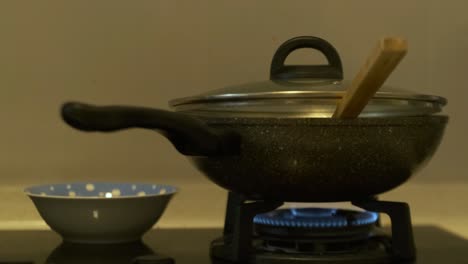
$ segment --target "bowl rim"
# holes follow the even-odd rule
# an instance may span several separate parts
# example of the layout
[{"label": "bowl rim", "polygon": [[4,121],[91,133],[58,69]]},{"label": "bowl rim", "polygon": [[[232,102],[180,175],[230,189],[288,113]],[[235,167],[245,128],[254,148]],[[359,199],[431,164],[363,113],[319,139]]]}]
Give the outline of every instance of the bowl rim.
[{"label": "bowl rim", "polygon": [[[106,182],[104,181],[100,182],[98,181],[92,182],[61,182],[45,184],[33,185],[24,188],[23,191],[25,194],[31,198],[50,198],[54,199],[75,200],[106,200],[137,199],[141,199],[159,197],[168,196],[172,196],[179,192],[179,188],[173,185],[165,184],[152,183],[138,182]],[[150,194],[142,196],[133,195],[131,196],[115,196],[111,197],[91,196],[73,196],[51,195],[44,195],[32,193],[30,190],[34,188],[46,186],[63,185],[72,184],[105,184],[134,185],[132,184],[148,185],[152,186],[153,185],[165,187],[171,187],[172,191],[161,194]]]}]

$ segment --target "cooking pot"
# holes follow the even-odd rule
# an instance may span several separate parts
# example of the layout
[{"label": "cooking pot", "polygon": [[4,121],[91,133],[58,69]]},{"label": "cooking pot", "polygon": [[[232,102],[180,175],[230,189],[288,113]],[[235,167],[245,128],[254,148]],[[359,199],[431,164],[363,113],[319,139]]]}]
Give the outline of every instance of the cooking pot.
[{"label": "cooking pot", "polygon": [[[170,140],[178,151],[186,156],[212,181],[227,189],[244,195],[249,199],[278,200],[292,202],[322,202],[359,200],[385,192],[403,183],[432,156],[441,140],[448,117],[438,114],[446,103],[445,99],[437,96],[420,94],[384,87],[375,94],[358,118],[352,119],[331,118],[337,103],[349,83],[344,81],[341,60],[335,48],[322,38],[304,36],[291,39],[280,46],[272,58],[269,81],[230,87],[194,96],[176,99],[169,103],[176,111],[170,111],[141,107],[119,106],[96,106],[75,102],[65,103],[62,108],[62,116],[66,123],[80,130],[109,132],[133,127],[155,129]],[[301,48],[315,49],[323,53],[328,61],[327,65],[285,65],[285,60],[291,52]]]}]

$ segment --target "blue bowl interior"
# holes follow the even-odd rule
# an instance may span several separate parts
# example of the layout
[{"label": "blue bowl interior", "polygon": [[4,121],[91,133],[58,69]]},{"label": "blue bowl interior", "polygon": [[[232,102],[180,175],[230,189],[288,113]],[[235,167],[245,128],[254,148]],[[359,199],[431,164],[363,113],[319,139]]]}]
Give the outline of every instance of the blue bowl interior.
[{"label": "blue bowl interior", "polygon": [[34,186],[25,189],[26,193],[34,195],[47,196],[76,197],[98,197],[109,198],[124,197],[145,196],[164,195],[176,193],[176,188],[170,185],[135,183],[63,183],[61,184],[54,184]]}]

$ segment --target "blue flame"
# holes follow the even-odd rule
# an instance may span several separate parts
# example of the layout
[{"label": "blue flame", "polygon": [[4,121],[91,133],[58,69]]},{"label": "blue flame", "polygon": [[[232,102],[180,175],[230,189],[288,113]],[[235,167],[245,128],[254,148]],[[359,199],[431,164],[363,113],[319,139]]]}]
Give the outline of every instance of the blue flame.
[{"label": "blue flame", "polygon": [[253,222],[259,224],[282,227],[320,228],[335,228],[353,226],[358,226],[374,224],[378,219],[378,213],[370,212],[358,212],[360,211],[353,212],[353,217],[349,218],[344,214],[340,214],[340,209],[314,208],[292,208],[290,209],[282,209],[263,214],[260,214],[254,217]]}]

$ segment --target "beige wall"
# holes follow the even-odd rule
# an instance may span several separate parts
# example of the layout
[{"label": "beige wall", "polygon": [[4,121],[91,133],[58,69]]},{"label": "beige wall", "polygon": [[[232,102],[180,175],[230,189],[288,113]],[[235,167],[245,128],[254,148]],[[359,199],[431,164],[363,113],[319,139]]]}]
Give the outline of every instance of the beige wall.
[{"label": "beige wall", "polygon": [[132,104],[167,108],[168,99],[202,92],[227,85],[266,79],[272,54],[280,43],[291,37],[301,35],[316,35],[327,39],[334,44],[341,54],[347,78],[351,78],[379,37],[390,34],[407,36],[410,44],[409,54],[387,83],[425,93],[432,93],[448,97],[449,105],[444,112],[451,116],[451,122],[439,151],[430,164],[413,179],[414,183],[457,182],[468,181],[468,163],[466,159],[468,126],[467,117],[468,21],[466,1],[415,0],[411,1],[198,1],[116,1],[14,1],[0,0],[0,115],[2,126],[0,133],[0,175],[2,184],[30,184],[34,183],[92,179],[99,180],[131,180],[176,183],[208,183],[165,139],[153,132],[137,130],[105,135],[79,133],[62,124],[58,114],[59,105],[66,100],[79,100],[102,104]]},{"label": "beige wall", "polygon": [[[158,224],[163,227],[222,225],[225,202],[225,191],[213,185],[201,175],[164,139],[154,132],[135,130],[112,134],[83,134],[62,124],[58,112],[59,106],[66,100],[79,100],[102,104],[131,104],[167,108],[167,100],[229,85],[267,79],[271,56],[278,45],[289,38],[300,35],[318,35],[332,42],[341,53],[347,79],[352,78],[377,39],[385,35],[403,35],[409,39],[410,52],[387,83],[423,93],[431,93],[447,97],[450,103],[444,111],[452,118],[445,137],[432,162],[407,184],[383,195],[381,199],[409,201],[412,208],[413,222],[439,224],[468,238],[466,223],[468,212],[460,209],[468,198],[468,165],[465,152],[468,148],[467,104],[468,34],[467,1],[418,0],[378,1],[365,0],[267,1],[224,1],[92,0],[69,1],[1,0],[0,5],[0,119],[3,124],[0,131],[0,228],[47,228],[29,200],[21,192],[23,186],[38,183],[87,180],[146,181],[174,184],[182,188]],[[298,52],[291,57],[292,62],[318,62],[321,58]]]}]

